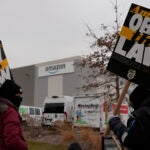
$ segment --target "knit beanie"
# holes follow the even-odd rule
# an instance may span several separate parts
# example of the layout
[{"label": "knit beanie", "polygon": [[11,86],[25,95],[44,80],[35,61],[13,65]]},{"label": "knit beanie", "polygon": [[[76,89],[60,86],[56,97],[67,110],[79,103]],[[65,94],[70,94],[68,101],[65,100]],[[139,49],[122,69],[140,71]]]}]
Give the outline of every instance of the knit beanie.
[{"label": "knit beanie", "polygon": [[150,91],[146,89],[141,86],[137,86],[132,92],[129,97],[130,102],[132,103],[132,107],[135,109],[139,108],[140,105],[144,102],[146,98],[150,96]]},{"label": "knit beanie", "polygon": [[19,107],[22,100],[22,98],[17,96],[15,95],[20,93],[21,94],[22,94],[22,90],[20,86],[15,83],[14,81],[10,80],[6,80],[0,88],[0,97],[6,98],[6,99],[12,103],[17,107]]}]

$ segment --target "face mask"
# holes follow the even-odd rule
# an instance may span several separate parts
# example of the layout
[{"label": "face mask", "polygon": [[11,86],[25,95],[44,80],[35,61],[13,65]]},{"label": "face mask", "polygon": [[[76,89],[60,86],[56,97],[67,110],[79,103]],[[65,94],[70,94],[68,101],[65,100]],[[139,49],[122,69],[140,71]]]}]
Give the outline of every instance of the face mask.
[{"label": "face mask", "polygon": [[12,103],[18,108],[19,108],[23,98],[19,96],[14,96]]}]

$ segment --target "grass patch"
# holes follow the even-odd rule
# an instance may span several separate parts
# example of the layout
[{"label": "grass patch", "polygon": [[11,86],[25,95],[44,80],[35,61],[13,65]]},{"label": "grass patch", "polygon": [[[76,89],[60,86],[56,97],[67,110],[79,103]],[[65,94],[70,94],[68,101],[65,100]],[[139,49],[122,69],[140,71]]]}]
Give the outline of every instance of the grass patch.
[{"label": "grass patch", "polygon": [[67,146],[63,145],[57,145],[45,143],[38,142],[34,142],[30,141],[29,143],[28,141],[28,146],[29,150],[67,150]]}]

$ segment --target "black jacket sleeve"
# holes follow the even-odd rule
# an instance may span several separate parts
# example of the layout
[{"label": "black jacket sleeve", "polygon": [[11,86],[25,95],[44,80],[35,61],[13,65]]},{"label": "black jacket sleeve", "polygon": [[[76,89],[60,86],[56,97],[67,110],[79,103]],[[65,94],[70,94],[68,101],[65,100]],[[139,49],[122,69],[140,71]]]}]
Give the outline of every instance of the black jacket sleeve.
[{"label": "black jacket sleeve", "polygon": [[127,135],[128,130],[126,126],[122,123],[119,117],[113,117],[113,118],[109,120],[109,124],[111,128],[111,129],[118,138],[121,143],[124,144],[124,136]]},{"label": "black jacket sleeve", "polygon": [[119,140],[124,146],[134,150],[143,150],[147,149],[148,146],[149,148],[150,130],[149,131],[150,123],[150,113],[145,113],[145,109],[147,108],[141,108],[135,113],[134,114],[134,118],[130,118],[129,117],[128,122],[126,127],[121,121],[119,117],[113,117],[113,118],[109,120],[109,124],[111,128],[111,129],[118,138]]}]

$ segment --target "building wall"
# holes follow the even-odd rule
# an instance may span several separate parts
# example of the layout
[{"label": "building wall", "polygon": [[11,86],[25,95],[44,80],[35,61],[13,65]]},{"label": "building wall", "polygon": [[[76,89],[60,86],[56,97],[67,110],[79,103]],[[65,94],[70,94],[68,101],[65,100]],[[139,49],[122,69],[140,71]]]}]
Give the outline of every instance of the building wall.
[{"label": "building wall", "polygon": [[[78,81],[76,77],[75,69],[71,69],[75,67],[73,66],[68,66],[72,68],[70,68],[66,67],[61,74],[61,70],[57,72],[58,71],[51,72],[50,70],[49,74],[46,70],[45,72],[46,67],[56,66],[60,64],[60,65],[72,62],[77,59],[79,60],[81,58],[77,57],[70,57],[72,58],[67,58],[53,61],[36,64],[36,69],[35,88],[35,100],[34,104],[38,105],[42,105],[44,100],[46,96],[55,96],[55,95],[59,96],[66,95],[70,96],[74,93],[74,89],[73,89],[76,84]],[[64,71],[69,71],[69,73],[67,72]],[[74,86],[73,85],[74,83]]]},{"label": "building wall", "polygon": [[48,94],[46,95],[51,96],[56,96],[63,95],[63,75],[55,75],[57,76],[52,76],[48,77]]},{"label": "building wall", "polygon": [[63,77],[63,84],[64,82],[63,87],[63,91],[64,95],[74,96],[79,95],[83,92],[81,89],[82,84],[83,86],[83,81],[81,77],[78,75],[81,74],[81,70],[76,66],[75,67],[75,71],[72,75],[72,73],[65,74]]},{"label": "building wall", "polygon": [[[78,56],[76,57],[72,57],[49,62],[41,63],[35,65],[12,69],[12,73],[14,77],[16,82],[22,86],[24,93],[24,100],[22,104],[27,105],[31,105],[38,106],[42,107],[43,103],[44,100],[46,96],[56,96],[54,95],[60,96],[64,95],[73,96],[79,95],[83,93],[82,89],[81,91],[81,86],[84,85],[82,78],[80,77],[81,71],[78,66],[74,65],[79,62],[80,62],[80,57]],[[60,67],[64,65],[65,67],[59,70],[59,65],[60,65]],[[50,69],[54,67],[52,66],[56,67],[56,70]],[[54,71],[55,72],[50,72],[50,71]]]},{"label": "building wall", "polygon": [[34,105],[37,106],[42,107],[43,101],[45,97],[46,94],[47,96],[48,88],[48,78],[46,77],[38,77],[38,68],[39,67],[35,66],[35,78],[34,93]]},{"label": "building wall", "polygon": [[27,105],[34,105],[34,91],[35,79],[34,81],[35,77],[35,68],[33,64],[32,66],[28,66],[14,69],[11,70],[12,72],[13,77],[16,83],[22,87],[23,91],[23,99],[22,104]]}]

